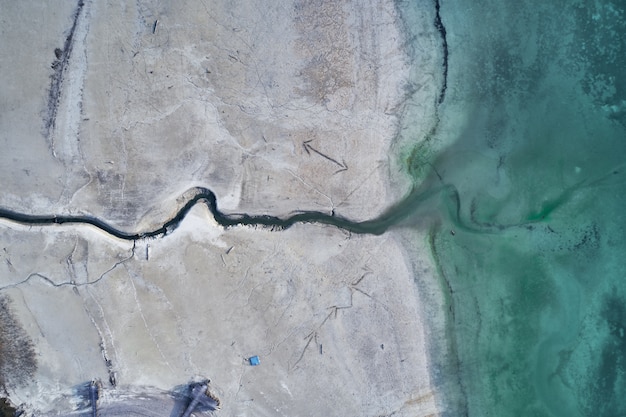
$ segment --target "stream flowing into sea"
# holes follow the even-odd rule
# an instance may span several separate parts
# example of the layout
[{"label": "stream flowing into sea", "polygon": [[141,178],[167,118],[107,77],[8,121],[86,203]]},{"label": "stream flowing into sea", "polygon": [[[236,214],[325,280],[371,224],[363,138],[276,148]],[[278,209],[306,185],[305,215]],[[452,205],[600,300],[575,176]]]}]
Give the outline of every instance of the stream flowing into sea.
[{"label": "stream flowing into sea", "polygon": [[[300,212],[288,218],[221,213],[212,190],[194,187],[180,198],[185,202],[175,216],[154,230],[128,233],[90,215],[32,215],[0,209],[0,217],[30,225],[89,224],[121,239],[134,240],[164,236],[174,230],[195,203],[206,203],[218,223],[226,227],[242,224],[286,228],[298,222],[326,223],[355,233],[383,234],[391,228],[410,227],[418,217],[420,226],[429,230],[430,249],[437,268],[441,291],[445,298],[445,340],[432,348],[434,388],[440,393],[445,415],[480,417],[532,416],[536,417],[579,416],[613,417],[626,415],[626,204],[626,3],[617,0],[577,1],[438,0],[434,26],[443,39],[443,85],[429,134],[412,134],[424,121],[408,110],[403,121],[401,163],[415,185],[408,195],[376,219],[360,222],[321,212]],[[423,28],[408,28],[417,36]]]}]

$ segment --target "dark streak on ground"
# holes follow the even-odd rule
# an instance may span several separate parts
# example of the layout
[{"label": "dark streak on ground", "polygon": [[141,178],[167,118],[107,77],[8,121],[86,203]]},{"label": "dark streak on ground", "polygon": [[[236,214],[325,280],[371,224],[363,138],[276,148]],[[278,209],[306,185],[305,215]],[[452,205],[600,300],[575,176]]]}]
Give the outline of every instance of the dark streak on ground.
[{"label": "dark streak on ground", "polygon": [[442,86],[438,102],[440,105],[444,100],[447,87],[448,69],[448,56],[449,52],[448,50],[447,35],[445,27],[442,22],[440,14],[440,0],[435,0],[435,7],[436,11],[435,22],[435,26],[437,30],[440,34],[442,39],[443,57],[443,79]]},{"label": "dark streak on ground", "polygon": [[314,148],[309,143],[313,140],[308,140],[304,142],[303,141],[303,146],[308,155],[311,155],[309,151],[312,151],[320,156],[333,163],[337,165],[342,169],[336,172],[341,172],[347,170],[348,168],[345,162],[345,161],[342,163],[336,160]]},{"label": "dark streak on ground", "polygon": [[73,24],[66,38],[62,49],[56,48],[54,52],[56,58],[51,65],[54,71],[50,78],[50,86],[48,94],[47,113],[44,117],[44,136],[49,139],[56,124],[57,113],[61,95],[64,74],[68,66],[74,41],[74,36],[78,21],[80,15],[84,5],[84,0],[79,0],[73,18]]}]

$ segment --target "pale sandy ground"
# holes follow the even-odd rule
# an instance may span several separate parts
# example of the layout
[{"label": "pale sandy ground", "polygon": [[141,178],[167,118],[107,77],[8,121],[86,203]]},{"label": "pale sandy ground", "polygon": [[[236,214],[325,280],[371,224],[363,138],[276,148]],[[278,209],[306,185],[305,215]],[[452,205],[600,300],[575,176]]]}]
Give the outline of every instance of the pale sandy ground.
[{"label": "pale sandy ground", "polygon": [[[234,2],[227,1],[129,2],[85,1],[83,6],[35,1],[3,2],[0,8],[1,27],[0,76],[1,206],[18,211],[39,214],[88,213],[131,231],[150,230],[173,214],[179,204],[175,198],[194,185],[213,189],[223,211],[284,216],[298,210],[318,210],[357,219],[374,218],[407,189],[388,185],[395,172],[388,150],[399,133],[398,120],[406,112],[423,114],[424,125],[415,132],[428,130],[437,93],[437,61],[432,4],[426,1],[410,23],[421,28],[409,51],[394,2],[384,0],[333,2]],[[1,221],[0,289],[10,299],[14,314],[34,344],[38,366],[33,379],[26,385],[7,384],[9,397],[30,412],[66,414],[85,405],[74,393],[77,386],[97,377],[104,382],[103,407],[127,393],[168,391],[197,378],[209,377],[223,405],[219,416],[436,416],[436,393],[430,383],[421,294],[434,273],[423,236],[417,235],[409,250],[393,231],[378,237],[351,235],[331,227],[305,224],[281,232],[242,227],[222,230],[203,206],[197,206],[176,232],[158,240],[122,242],[87,226],[25,227]],[[73,26],[72,48],[65,65],[53,125],[45,128],[52,61]],[[251,368],[244,359],[259,354],[262,365]],[[110,374],[116,375],[117,388],[108,384]]]},{"label": "pale sandy ground", "polygon": [[[402,47],[406,40],[399,31],[397,14],[391,2],[223,2],[195,1],[141,3],[135,8],[122,3],[86,1],[78,17],[70,58],[64,73],[55,126],[41,136],[55,47],[61,47],[71,27],[74,7],[47,9],[41,1],[4,4],[2,78],[7,87],[2,96],[2,140],[8,151],[3,156],[2,174],[12,174],[0,198],[5,207],[41,212],[90,212],[129,227],[157,221],[148,209],[196,184],[211,185],[224,209],[285,214],[294,210],[315,209],[362,219],[382,211],[391,199],[377,198],[389,177],[387,152],[410,88],[423,88],[429,108],[438,86],[407,84],[411,63]],[[432,32],[430,12],[421,23]],[[330,160],[305,147],[304,143],[335,161]],[[425,62],[426,73],[432,72],[432,62]],[[33,189],[26,197],[23,188]]]},{"label": "pale sandy ground", "polygon": [[[15,282],[5,282],[3,292],[12,298],[13,306],[37,348],[38,369],[35,382],[13,391],[13,398],[45,411],[52,398],[68,394],[69,387],[94,378],[109,380],[100,343],[114,366],[119,390],[134,386],[170,389],[199,376],[210,377],[223,404],[220,415],[303,416],[325,415],[348,416],[385,415],[401,410],[397,415],[427,415],[435,412],[427,368],[420,298],[393,234],[378,237],[354,236],[325,226],[301,225],[280,233],[260,229],[234,228],[225,231],[213,224],[207,210],[198,206],[178,229],[168,238],[137,243],[133,255],[132,244],[116,241],[86,228],[31,229],[4,227],[2,240],[23,244],[7,250],[6,258],[11,260]],[[244,358],[259,354],[262,365],[251,368]],[[424,261],[424,273],[432,273]],[[69,406],[56,402],[56,407]]]}]

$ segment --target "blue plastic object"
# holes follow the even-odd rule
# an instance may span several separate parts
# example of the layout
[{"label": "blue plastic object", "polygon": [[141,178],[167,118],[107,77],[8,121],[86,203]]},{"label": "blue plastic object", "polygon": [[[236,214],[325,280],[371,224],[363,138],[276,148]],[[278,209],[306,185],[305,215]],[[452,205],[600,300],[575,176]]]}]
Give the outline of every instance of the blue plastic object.
[{"label": "blue plastic object", "polygon": [[256,355],[249,358],[249,362],[251,366],[256,366],[260,364],[260,360],[258,356],[257,357]]}]

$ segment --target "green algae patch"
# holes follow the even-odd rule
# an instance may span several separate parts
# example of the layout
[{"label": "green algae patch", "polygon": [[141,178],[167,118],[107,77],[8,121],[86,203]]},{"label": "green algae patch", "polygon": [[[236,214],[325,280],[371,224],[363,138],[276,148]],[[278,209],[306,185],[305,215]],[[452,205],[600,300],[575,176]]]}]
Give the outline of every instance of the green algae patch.
[{"label": "green algae patch", "polygon": [[432,141],[427,138],[426,140],[420,142],[416,145],[404,151],[401,157],[406,174],[411,178],[414,184],[418,184],[428,175],[432,172],[433,161],[436,156],[436,152],[432,145]]}]

